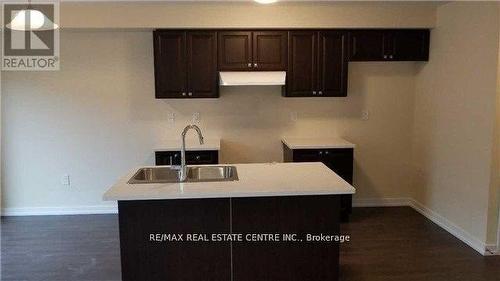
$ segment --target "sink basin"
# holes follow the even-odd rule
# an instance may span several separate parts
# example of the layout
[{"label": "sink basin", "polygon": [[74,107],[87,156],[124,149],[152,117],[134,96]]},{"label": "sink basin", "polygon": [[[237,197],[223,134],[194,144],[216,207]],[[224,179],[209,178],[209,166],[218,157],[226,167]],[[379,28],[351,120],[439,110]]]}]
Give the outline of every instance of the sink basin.
[{"label": "sink basin", "polygon": [[196,182],[221,181],[233,181],[238,180],[237,172],[236,167],[232,166],[201,166],[199,167],[189,167],[187,174],[187,181]]},{"label": "sink basin", "polygon": [[138,170],[128,182],[130,184],[135,184],[156,183],[173,183],[178,182],[178,171],[171,169],[168,167],[156,167],[152,168],[142,168]]},{"label": "sink basin", "polygon": [[[197,167],[187,167],[187,177],[186,182],[206,182],[229,181],[234,181],[238,180],[237,171],[236,167],[232,166],[199,166]],[[178,183],[179,182],[178,170],[174,170],[169,167],[152,167],[150,168],[142,168],[137,171],[128,182],[130,184],[166,183]]]}]

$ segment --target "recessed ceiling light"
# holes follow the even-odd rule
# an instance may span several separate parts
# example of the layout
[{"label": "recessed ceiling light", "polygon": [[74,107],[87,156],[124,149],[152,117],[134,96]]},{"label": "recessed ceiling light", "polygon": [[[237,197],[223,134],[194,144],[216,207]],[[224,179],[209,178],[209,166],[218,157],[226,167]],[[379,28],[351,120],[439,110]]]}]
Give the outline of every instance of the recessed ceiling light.
[{"label": "recessed ceiling light", "polygon": [[277,2],[277,0],[253,0],[256,2],[262,4],[269,4]]}]

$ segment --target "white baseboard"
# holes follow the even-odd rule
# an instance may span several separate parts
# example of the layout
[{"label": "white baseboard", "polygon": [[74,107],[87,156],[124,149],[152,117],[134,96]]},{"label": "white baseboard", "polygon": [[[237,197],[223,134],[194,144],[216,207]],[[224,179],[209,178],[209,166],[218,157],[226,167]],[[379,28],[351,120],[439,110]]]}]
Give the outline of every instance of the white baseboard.
[{"label": "white baseboard", "polygon": [[447,219],[419,202],[415,200],[411,199],[410,202],[410,206],[418,212],[451,234],[478,252],[482,255],[492,255],[487,249],[487,245],[460,227],[456,225]]},{"label": "white baseboard", "polygon": [[353,207],[389,207],[406,206],[410,206],[410,198],[367,198],[365,199],[353,199]]},{"label": "white baseboard", "polygon": [[411,207],[424,216],[475,250],[482,255],[500,255],[500,250],[494,245],[486,244],[476,238],[469,233],[439,214],[433,211],[419,202],[411,198],[369,198],[365,199],[353,199],[353,207],[384,207],[407,206]]},{"label": "white baseboard", "polygon": [[118,213],[117,206],[101,206],[86,206],[64,207],[48,207],[14,208],[2,208],[1,212],[1,216],[30,216],[53,215],[75,215],[98,214],[114,214]]}]

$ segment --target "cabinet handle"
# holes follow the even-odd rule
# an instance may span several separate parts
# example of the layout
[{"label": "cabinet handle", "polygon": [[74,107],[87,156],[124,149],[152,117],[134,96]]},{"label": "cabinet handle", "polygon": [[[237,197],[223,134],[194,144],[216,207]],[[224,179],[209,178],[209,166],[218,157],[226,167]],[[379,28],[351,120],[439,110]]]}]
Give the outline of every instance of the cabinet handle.
[{"label": "cabinet handle", "polygon": [[323,151],[319,151],[319,154],[322,155],[323,153]]},{"label": "cabinet handle", "polygon": [[189,92],[188,95],[191,96],[194,94],[191,92]]},{"label": "cabinet handle", "polygon": [[319,91],[319,95],[323,95],[323,92],[321,91]]},{"label": "cabinet handle", "polygon": [[393,59],[393,55],[390,55],[389,58],[392,59]]},{"label": "cabinet handle", "polygon": [[196,160],[200,160],[201,158],[198,154],[196,157]]},{"label": "cabinet handle", "polygon": [[258,64],[256,63],[254,63],[254,67],[257,68],[258,66]]},{"label": "cabinet handle", "polygon": [[386,55],[384,55],[383,58],[386,59],[389,57]]},{"label": "cabinet handle", "polygon": [[325,154],[328,155],[330,153],[327,151],[325,151]]},{"label": "cabinet handle", "polygon": [[169,159],[170,163],[170,166],[172,166],[173,160],[172,161],[172,156],[170,156],[170,161]]},{"label": "cabinet handle", "polygon": [[252,67],[252,63],[248,63],[248,67]]},{"label": "cabinet handle", "polygon": [[182,92],[182,96],[186,96],[186,93],[184,92]]},{"label": "cabinet handle", "polygon": [[312,94],[315,95],[316,95],[316,91],[313,91]]}]

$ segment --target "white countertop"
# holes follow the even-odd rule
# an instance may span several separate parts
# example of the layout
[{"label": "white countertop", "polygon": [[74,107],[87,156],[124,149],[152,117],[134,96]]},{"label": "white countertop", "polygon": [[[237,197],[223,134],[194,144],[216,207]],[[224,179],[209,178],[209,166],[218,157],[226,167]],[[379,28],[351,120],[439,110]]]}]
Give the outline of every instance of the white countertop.
[{"label": "white countertop", "polygon": [[281,142],[291,149],[317,149],[340,148],[354,148],[356,145],[343,139],[338,137],[313,138],[305,138],[287,137],[283,137]]},{"label": "white countertop", "polygon": [[[194,151],[201,150],[199,151],[208,150],[220,150],[220,139],[216,138],[204,138],[204,144],[200,146],[198,138],[194,139],[195,138],[186,139],[186,151]],[[180,151],[181,147],[181,139],[176,140],[168,140],[154,148],[155,151]]]},{"label": "white countertop", "polygon": [[313,163],[279,163],[243,164],[227,165],[236,167],[239,179],[238,181],[215,182],[165,183],[159,184],[127,184],[129,180],[139,168],[133,169],[116,183],[105,193],[103,198],[108,201],[121,200],[175,199],[188,198],[213,198],[246,197],[285,196],[310,195],[354,194],[356,189],[323,164],[318,162]]}]

